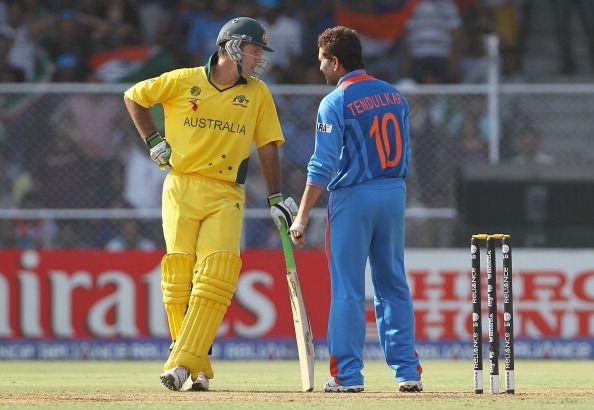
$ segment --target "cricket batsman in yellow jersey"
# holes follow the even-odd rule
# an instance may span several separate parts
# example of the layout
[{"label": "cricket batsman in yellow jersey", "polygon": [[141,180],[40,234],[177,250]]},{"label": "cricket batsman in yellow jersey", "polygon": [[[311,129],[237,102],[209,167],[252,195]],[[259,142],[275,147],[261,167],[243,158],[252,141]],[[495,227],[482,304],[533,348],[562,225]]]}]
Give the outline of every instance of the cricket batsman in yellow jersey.
[{"label": "cricket batsman in yellow jersey", "polygon": [[[273,220],[279,227],[282,219],[290,226],[298,208],[292,198],[283,199],[280,189],[280,165],[278,147],[284,141],[274,101],[266,85],[259,78],[268,62],[262,57],[263,51],[274,51],[267,46],[267,34],[260,23],[251,18],[239,17],[228,22],[221,29],[216,42],[218,49],[205,66],[175,70],[138,83],[125,92],[125,104],[138,131],[149,147],[151,158],[163,169],[170,169],[164,183],[162,202],[163,229],[167,252],[162,261],[162,294],[173,344],[161,378],[162,383],[171,390],[209,390],[209,379],[215,377],[207,354],[235,291],[241,266],[240,243],[244,203],[243,185],[246,176],[251,144],[255,143],[269,194],[268,200]],[[150,118],[149,107],[162,103],[165,117],[165,137],[161,136]]]}]

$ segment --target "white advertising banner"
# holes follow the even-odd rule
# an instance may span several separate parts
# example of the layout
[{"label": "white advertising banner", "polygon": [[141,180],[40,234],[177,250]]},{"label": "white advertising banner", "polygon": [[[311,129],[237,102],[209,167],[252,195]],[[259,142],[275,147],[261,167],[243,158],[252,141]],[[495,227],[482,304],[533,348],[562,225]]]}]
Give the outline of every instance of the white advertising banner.
[{"label": "white advertising banner", "polygon": [[[513,248],[512,253],[512,273],[515,335],[516,343],[515,351],[517,357],[594,357],[592,348],[594,339],[594,250],[566,250],[550,249],[544,250]],[[469,249],[446,249],[408,250],[405,256],[406,267],[415,307],[416,334],[421,346],[427,346],[426,356],[447,357],[467,357],[469,353],[466,347],[458,346],[458,342],[471,343],[471,261]],[[487,290],[485,246],[481,248],[481,278],[483,321],[483,337],[487,337]],[[501,247],[496,247],[498,311],[500,331],[503,320],[502,258]],[[370,300],[373,296],[368,274],[367,296]],[[374,326],[368,326],[368,339],[374,338]],[[444,353],[443,346],[452,351]],[[435,351],[437,345],[442,347]]]}]

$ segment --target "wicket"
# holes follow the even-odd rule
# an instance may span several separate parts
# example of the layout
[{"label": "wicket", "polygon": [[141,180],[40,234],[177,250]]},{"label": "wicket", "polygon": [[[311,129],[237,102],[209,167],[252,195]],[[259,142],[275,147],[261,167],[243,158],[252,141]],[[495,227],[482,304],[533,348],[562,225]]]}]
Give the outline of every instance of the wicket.
[{"label": "wicket", "polygon": [[474,389],[477,394],[483,393],[482,325],[481,298],[481,283],[480,240],[486,240],[487,270],[487,302],[489,322],[488,330],[489,354],[490,391],[493,395],[499,393],[499,338],[497,308],[495,239],[501,239],[502,243],[503,266],[503,298],[505,386],[506,393],[515,394],[514,361],[513,299],[512,272],[512,257],[511,236],[506,234],[477,234],[471,236],[471,288],[472,310],[472,332],[474,375]]}]

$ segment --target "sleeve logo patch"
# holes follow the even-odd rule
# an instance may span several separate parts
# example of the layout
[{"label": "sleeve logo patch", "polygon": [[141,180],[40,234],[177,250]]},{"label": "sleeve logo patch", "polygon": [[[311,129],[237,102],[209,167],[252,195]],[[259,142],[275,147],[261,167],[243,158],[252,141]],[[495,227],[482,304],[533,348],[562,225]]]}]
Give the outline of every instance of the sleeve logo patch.
[{"label": "sleeve logo patch", "polygon": [[332,129],[332,124],[318,123],[316,123],[316,128],[317,132],[326,133],[331,133]]}]

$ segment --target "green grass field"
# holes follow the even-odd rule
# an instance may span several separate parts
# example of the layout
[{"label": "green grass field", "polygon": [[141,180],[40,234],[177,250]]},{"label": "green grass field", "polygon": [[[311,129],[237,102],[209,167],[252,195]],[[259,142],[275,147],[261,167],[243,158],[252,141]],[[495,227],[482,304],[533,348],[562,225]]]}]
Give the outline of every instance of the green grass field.
[{"label": "green grass field", "polygon": [[[159,381],[161,362],[70,362],[0,361],[0,409],[9,408],[128,409],[147,408],[152,409],[163,408],[256,409],[314,408],[324,409],[349,408],[381,409],[406,408],[456,409],[487,406],[491,409],[539,409],[544,407],[555,408],[594,409],[594,361],[516,361],[516,395],[472,394],[472,364],[468,361],[423,361],[423,380],[425,392],[418,394],[398,393],[390,370],[381,361],[368,361],[365,370],[365,392],[357,394],[330,394],[322,392],[321,387],[328,376],[327,363],[320,361],[316,364],[316,387],[313,393],[300,393],[299,367],[297,361],[255,361],[245,362],[223,361],[214,363],[216,375],[209,392],[172,392],[164,388]],[[488,374],[485,370],[484,378],[488,392]]]}]

